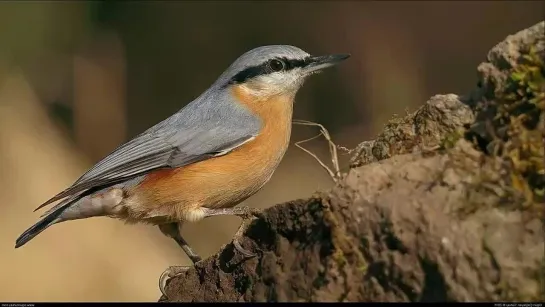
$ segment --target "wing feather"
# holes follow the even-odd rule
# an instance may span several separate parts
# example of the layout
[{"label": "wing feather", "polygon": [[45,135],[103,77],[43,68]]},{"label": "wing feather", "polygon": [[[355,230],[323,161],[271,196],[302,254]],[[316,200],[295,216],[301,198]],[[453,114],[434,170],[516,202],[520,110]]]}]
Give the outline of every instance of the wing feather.
[{"label": "wing feather", "polygon": [[235,101],[228,91],[211,91],[204,94],[186,106],[179,112],[150,128],[130,141],[120,146],[84,174],[69,187],[38,207],[37,210],[55,201],[68,197],[56,206],[68,205],[79,199],[96,191],[134,178],[161,168],[176,168],[226,154],[257,136],[261,126],[261,120],[250,111]]},{"label": "wing feather", "polygon": [[38,207],[35,211],[53,202],[69,196],[81,197],[86,195],[85,191],[97,187],[106,187],[130,179],[157,169],[178,167],[222,155],[253,139],[256,135],[256,131],[244,130],[234,133],[230,133],[230,137],[223,137],[214,133],[214,131],[208,130],[198,134],[189,134],[193,136],[188,140],[187,135],[182,138],[175,131],[171,135],[163,134],[150,136],[145,134],[120,147],[98,163],[83,175],[71,186]]}]

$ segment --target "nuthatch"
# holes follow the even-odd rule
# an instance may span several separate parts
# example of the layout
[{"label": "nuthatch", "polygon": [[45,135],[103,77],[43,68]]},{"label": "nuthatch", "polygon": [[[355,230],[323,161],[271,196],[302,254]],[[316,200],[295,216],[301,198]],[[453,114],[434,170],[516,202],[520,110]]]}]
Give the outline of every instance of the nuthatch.
[{"label": "nuthatch", "polygon": [[[20,247],[50,226],[64,221],[101,216],[117,218],[130,223],[142,222],[157,225],[164,234],[174,239],[194,263],[201,260],[179,233],[183,222],[195,222],[207,217],[222,215],[233,215],[241,217],[243,221],[233,239],[234,247],[245,256],[254,256],[240,246],[239,240],[250,222],[259,214],[260,210],[247,207],[234,207],[256,193],[271,177],[285,153],[290,140],[294,97],[308,76],[348,58],[347,54],[320,56],[312,56],[297,47],[285,45],[273,45],[255,48],[242,55],[202,94],[175,114],[152,127],[119,147],[89,170],[69,187],[41,205],[36,210],[58,200],[63,200],[42,215],[40,220],[21,235],[16,241],[16,248]],[[161,275],[160,286],[162,292],[167,279],[183,272],[187,267],[174,266],[169,268]]]}]

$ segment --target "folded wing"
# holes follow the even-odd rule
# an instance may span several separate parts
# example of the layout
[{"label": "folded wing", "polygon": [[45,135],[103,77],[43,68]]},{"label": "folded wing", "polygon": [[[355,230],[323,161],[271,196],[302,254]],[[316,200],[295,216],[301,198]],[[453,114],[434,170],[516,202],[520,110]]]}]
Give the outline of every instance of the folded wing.
[{"label": "folded wing", "polygon": [[186,127],[179,129],[164,129],[169,125],[164,125],[150,129],[129,142],[119,147],[83,175],[71,186],[39,206],[37,210],[55,201],[68,197],[63,203],[72,202],[76,199],[92,193],[98,189],[107,187],[162,168],[174,168],[179,167],[225,154],[251,140],[258,134],[257,125],[252,125],[227,129],[219,125],[207,129]]}]

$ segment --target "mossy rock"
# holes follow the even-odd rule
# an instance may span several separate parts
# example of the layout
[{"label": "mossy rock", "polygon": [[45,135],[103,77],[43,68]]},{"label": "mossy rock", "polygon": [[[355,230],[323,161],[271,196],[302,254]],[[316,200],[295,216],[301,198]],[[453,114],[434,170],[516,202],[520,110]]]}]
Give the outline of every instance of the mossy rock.
[{"label": "mossy rock", "polygon": [[[476,111],[476,120],[466,134],[466,138],[475,142],[480,149],[488,155],[501,157],[504,164],[504,179],[511,189],[510,196],[521,198],[519,209],[543,215],[545,206],[545,158],[544,154],[545,118],[545,67],[543,59],[545,58],[545,22],[532,27],[534,32],[542,34],[533,36],[516,34],[509,37],[499,45],[492,49],[488,56],[488,61],[480,66],[481,79],[479,89],[474,93],[470,102]],[[517,42],[528,39],[534,40],[523,45]],[[506,43],[522,48],[505,48]]]}]

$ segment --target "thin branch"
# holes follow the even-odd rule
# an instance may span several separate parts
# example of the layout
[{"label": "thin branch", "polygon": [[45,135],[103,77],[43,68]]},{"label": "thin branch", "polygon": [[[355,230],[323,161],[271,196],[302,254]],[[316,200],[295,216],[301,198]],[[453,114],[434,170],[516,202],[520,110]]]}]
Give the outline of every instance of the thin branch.
[{"label": "thin branch", "polygon": [[[321,166],[327,171],[335,182],[336,182],[341,178],[341,174],[338,160],[337,147],[332,140],[331,136],[327,130],[323,125],[316,123],[308,121],[302,120],[294,120],[293,123],[295,124],[302,125],[320,127],[320,134],[312,138],[295,143],[297,147],[301,149],[316,159]],[[334,171],[333,171],[328,167],[314,154],[308,150],[299,145],[302,143],[307,142],[316,138],[321,135],[323,135],[328,142],[331,159],[333,165]]]},{"label": "thin branch", "polygon": [[324,134],[321,131],[319,134],[311,138],[304,140],[296,142],[295,141],[295,145],[299,148],[304,151],[316,160],[328,173],[335,182],[337,181],[335,177],[335,176],[334,172],[313,153],[305,148],[301,146],[301,144],[312,140]]},{"label": "thin branch", "polygon": [[343,154],[347,154],[349,155],[353,153],[355,149],[356,148],[352,149],[348,149],[347,147],[339,145],[337,145],[337,149],[338,149],[345,153]]}]

